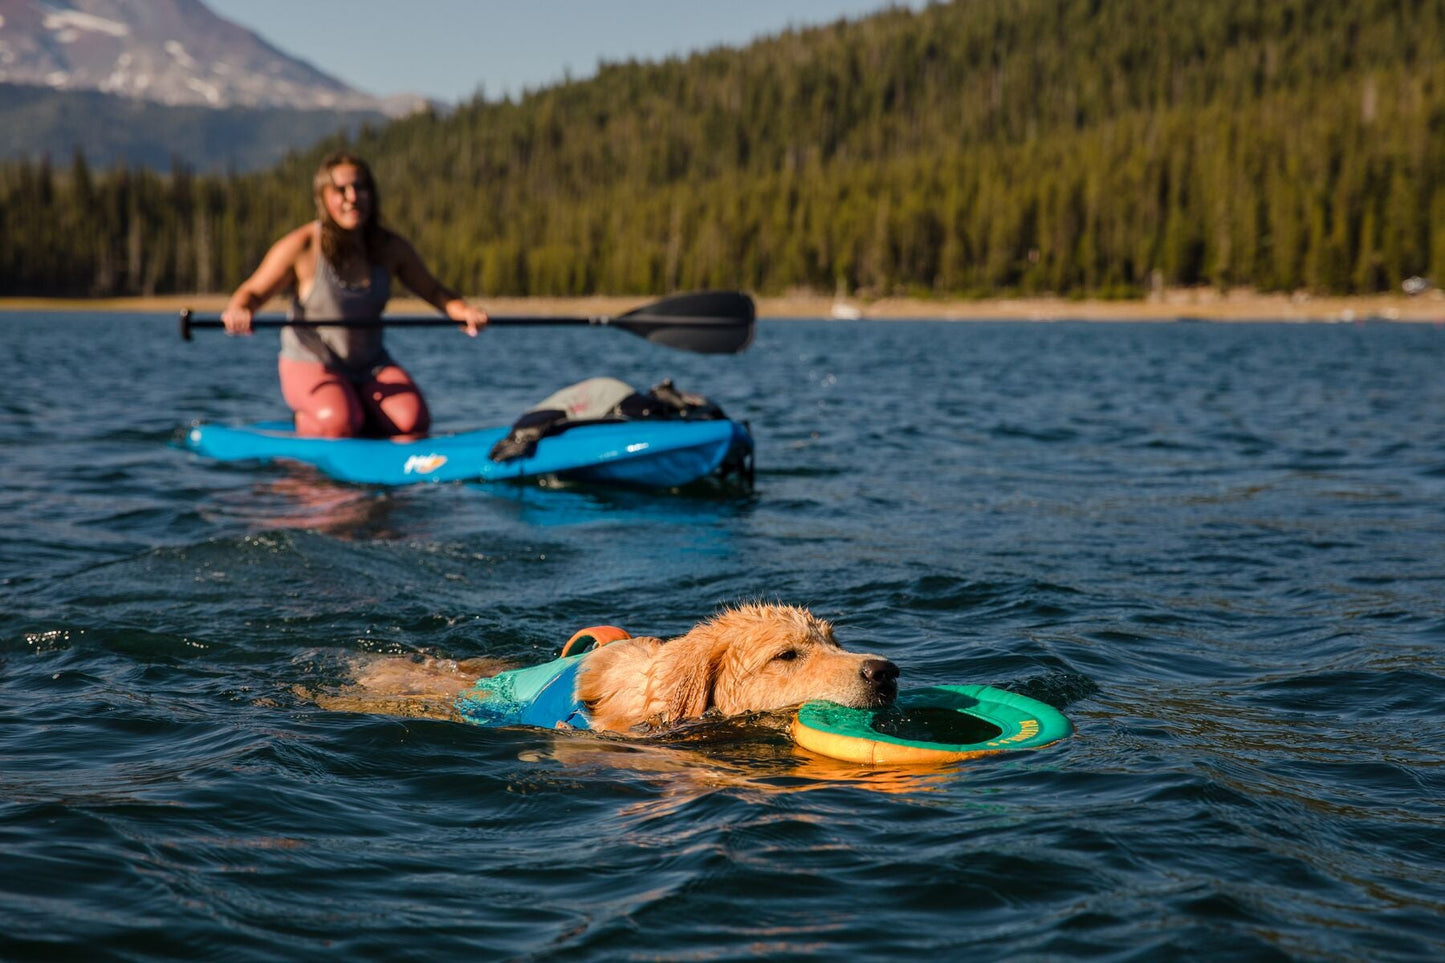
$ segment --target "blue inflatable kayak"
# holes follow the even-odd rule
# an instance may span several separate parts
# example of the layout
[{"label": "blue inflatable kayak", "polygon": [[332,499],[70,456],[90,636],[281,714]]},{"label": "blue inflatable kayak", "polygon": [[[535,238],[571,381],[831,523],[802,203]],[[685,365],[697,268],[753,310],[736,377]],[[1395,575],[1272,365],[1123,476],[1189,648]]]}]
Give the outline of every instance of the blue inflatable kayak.
[{"label": "blue inflatable kayak", "polygon": [[202,422],[188,429],[185,446],[202,455],[227,462],[287,460],[305,463],[338,480],[362,484],[401,485],[423,482],[494,481],[550,476],[569,481],[653,488],[676,488],[711,476],[735,474],[745,479],[751,476],[753,441],[746,426],[733,420],[643,420],[582,424],[540,439],[531,454],[501,462],[489,457],[493,446],[510,432],[506,426],[402,442],[380,439],[325,439],[297,437],[289,422],[266,422],[236,427]]}]

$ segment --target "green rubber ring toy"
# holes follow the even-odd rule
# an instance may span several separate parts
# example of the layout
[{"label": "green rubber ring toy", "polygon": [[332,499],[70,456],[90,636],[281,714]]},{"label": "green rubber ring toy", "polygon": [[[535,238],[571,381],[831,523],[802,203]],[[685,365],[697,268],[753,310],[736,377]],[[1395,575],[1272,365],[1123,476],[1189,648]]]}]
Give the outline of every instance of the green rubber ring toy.
[{"label": "green rubber ring toy", "polygon": [[902,691],[892,707],[874,710],[849,708],[827,701],[809,702],[800,707],[791,729],[794,742],[814,753],[850,762],[893,764],[937,764],[1047,746],[1072,735],[1073,726],[1059,711],[1039,701],[1001,689],[980,685],[960,686],[944,685]]}]

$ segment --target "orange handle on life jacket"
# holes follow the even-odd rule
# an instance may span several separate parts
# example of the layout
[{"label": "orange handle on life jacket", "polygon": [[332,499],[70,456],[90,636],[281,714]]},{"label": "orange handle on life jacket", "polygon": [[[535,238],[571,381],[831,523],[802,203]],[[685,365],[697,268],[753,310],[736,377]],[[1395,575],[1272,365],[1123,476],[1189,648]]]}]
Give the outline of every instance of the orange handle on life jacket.
[{"label": "orange handle on life jacket", "polygon": [[576,646],[578,654],[591,649],[599,648],[610,642],[632,638],[630,633],[616,626],[604,625],[585,628],[575,633],[562,648],[560,657],[567,657]]}]

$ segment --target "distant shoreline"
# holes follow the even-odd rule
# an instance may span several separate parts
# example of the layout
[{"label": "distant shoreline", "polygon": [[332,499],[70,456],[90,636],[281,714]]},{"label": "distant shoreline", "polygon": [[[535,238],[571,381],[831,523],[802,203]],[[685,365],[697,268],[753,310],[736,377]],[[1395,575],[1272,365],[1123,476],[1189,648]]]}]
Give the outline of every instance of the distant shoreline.
[{"label": "distant shoreline", "polygon": [[[760,318],[796,319],[860,316],[869,319],[1066,321],[1070,320],[1159,321],[1182,320],[1332,322],[1375,320],[1445,324],[1445,292],[1434,290],[1420,296],[1390,295],[1311,297],[1241,291],[1222,293],[1208,289],[1170,291],[1156,297],[1130,300],[1074,300],[1056,297],[993,298],[976,300],[938,300],[913,298],[839,299],[805,294],[756,298]],[[205,313],[218,313],[226,304],[226,295],[169,295],[145,298],[0,298],[0,311],[91,311],[113,313],[176,313],[186,308]],[[564,314],[613,317],[649,302],[650,298],[598,296],[579,298],[473,298],[474,302],[499,315]],[[430,314],[434,309],[419,300],[398,297],[388,305],[393,314]],[[284,302],[274,301],[264,309],[265,313],[284,313]]]}]

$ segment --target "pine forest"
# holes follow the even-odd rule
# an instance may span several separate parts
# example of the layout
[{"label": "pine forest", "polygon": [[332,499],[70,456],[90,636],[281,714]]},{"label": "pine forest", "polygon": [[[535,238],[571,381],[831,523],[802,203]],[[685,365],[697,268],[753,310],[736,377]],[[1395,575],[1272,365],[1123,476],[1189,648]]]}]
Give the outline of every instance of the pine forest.
[{"label": "pine forest", "polygon": [[741,49],[721,48],[663,62],[602,64],[595,75],[500,101],[486,98],[331,139],[258,174],[198,175],[177,162],[165,171],[101,167],[76,154],[0,165],[0,294],[82,297],[228,291],[283,231],[314,216],[310,178],[321,156],[344,145],[373,163],[384,221],[410,238],[442,279],[471,295],[657,294],[703,287],[946,298],[1038,293],[1123,299],[1166,285],[1348,294],[1395,290],[1412,275],[1445,281],[1445,0],[960,0],[781,34]]}]

